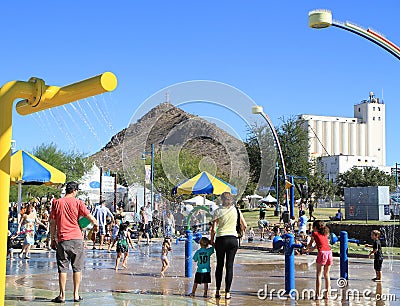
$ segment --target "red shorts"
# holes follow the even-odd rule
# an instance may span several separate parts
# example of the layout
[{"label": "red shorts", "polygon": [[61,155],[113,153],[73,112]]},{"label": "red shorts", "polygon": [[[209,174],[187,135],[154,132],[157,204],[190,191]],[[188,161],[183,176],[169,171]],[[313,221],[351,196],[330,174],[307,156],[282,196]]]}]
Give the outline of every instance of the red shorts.
[{"label": "red shorts", "polygon": [[332,251],[330,250],[328,251],[318,251],[318,253],[316,261],[317,264],[326,265],[332,265],[333,261]]}]

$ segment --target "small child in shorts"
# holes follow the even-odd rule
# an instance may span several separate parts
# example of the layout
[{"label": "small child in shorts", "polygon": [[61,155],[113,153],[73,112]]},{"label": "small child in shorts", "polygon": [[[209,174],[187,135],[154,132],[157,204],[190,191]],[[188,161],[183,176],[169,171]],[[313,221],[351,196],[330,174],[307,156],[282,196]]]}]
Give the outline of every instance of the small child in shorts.
[{"label": "small child in shorts", "polygon": [[165,276],[165,272],[169,267],[168,253],[172,250],[170,237],[165,237],[165,238],[162,245],[162,253],[160,257],[162,262],[161,277],[163,277]]},{"label": "small child in shorts", "polygon": [[13,240],[19,235],[15,235],[13,236],[10,230],[8,230],[7,245],[7,258],[9,255],[10,260],[14,259],[13,258]]},{"label": "small child in shorts", "polygon": [[214,251],[214,247],[208,247],[211,243],[209,239],[203,236],[199,241],[201,248],[197,250],[192,259],[197,263],[197,269],[193,286],[192,291],[189,295],[194,297],[198,284],[204,284],[204,292],[203,297],[207,297],[208,289],[208,284],[211,283],[211,275],[210,258]]},{"label": "small child in shorts", "polygon": [[252,227],[250,227],[248,237],[248,242],[253,242],[255,237],[255,233]]},{"label": "small child in shorts", "polygon": [[371,233],[371,237],[374,241],[373,245],[370,245],[366,244],[365,247],[369,247],[373,249],[369,252],[369,257],[374,254],[374,268],[376,275],[371,281],[380,282],[382,281],[382,270],[383,256],[382,249],[380,241],[380,236],[381,234],[379,230],[373,230]]},{"label": "small child in shorts", "polygon": [[114,219],[111,223],[111,231],[112,229],[111,235],[111,239],[110,243],[108,247],[108,252],[111,252],[111,248],[114,247],[114,246],[118,239],[119,226],[118,221],[114,221]]}]

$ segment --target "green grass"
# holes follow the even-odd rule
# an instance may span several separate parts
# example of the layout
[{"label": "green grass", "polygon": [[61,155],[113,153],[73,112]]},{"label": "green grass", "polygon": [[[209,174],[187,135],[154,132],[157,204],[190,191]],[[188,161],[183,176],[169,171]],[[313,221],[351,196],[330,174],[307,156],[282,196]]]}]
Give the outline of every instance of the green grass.
[{"label": "green grass", "polygon": [[[242,210],[243,215],[249,227],[253,227],[256,231],[258,229],[259,209],[255,209],[253,210]],[[337,212],[337,208],[317,208],[314,214],[316,218],[327,221],[331,215],[332,217]],[[367,248],[363,245],[358,246],[355,244],[349,243],[349,254],[359,254],[368,255],[371,249]],[[279,223],[279,217],[274,216],[274,212],[275,208],[266,208],[266,220],[270,221],[271,225]],[[400,247],[387,248],[389,247],[383,247],[384,256],[387,256],[391,254],[396,256],[400,255]],[[366,224],[366,220],[348,220],[350,221],[343,220],[342,223],[361,224]],[[393,224],[393,221],[389,221],[385,222],[372,220],[367,222],[369,224],[383,224],[381,223]],[[331,246],[334,252],[339,252],[340,243],[337,243]],[[295,208],[295,215],[297,219],[299,209]],[[344,215],[344,209],[341,209],[343,213]]]},{"label": "green grass", "polygon": [[[248,227],[256,227],[257,229],[257,223],[259,219],[259,209],[255,209],[253,210],[243,210],[243,215],[245,219],[248,224]],[[329,217],[335,215],[336,211],[337,213],[337,208],[323,208],[319,209],[315,209],[314,216],[318,219],[325,220],[329,220]],[[271,224],[279,223],[279,216],[274,216],[274,212],[275,208],[266,208],[266,215],[265,219],[269,221],[270,221]],[[296,209],[295,207],[295,212],[296,220],[297,222],[298,211],[297,207]],[[342,209],[342,212],[344,212],[344,209]]]},{"label": "green grass", "polygon": [[[257,223],[259,219],[259,209],[252,210],[242,210],[243,215],[249,227],[257,228]],[[328,221],[330,216],[334,216],[336,213],[338,208],[317,208],[314,213],[314,216],[318,219],[325,220],[323,221]],[[393,221],[363,220],[350,220],[348,221],[344,220],[340,222],[342,222],[345,224],[389,224],[387,225],[393,224]],[[274,216],[274,212],[275,208],[266,208],[266,215],[265,219],[269,221],[272,224],[279,223],[279,217]],[[295,212],[296,222],[298,218],[298,209],[296,206]],[[341,208],[343,215],[345,214],[345,209]],[[306,215],[308,216],[308,211],[306,211]],[[396,223],[398,224],[399,222],[397,219]]]},{"label": "green grass", "polygon": [[[356,246],[358,245],[350,243],[349,244],[349,248],[348,253],[351,254],[357,254],[368,255],[371,250],[372,249],[367,247],[367,248],[363,245]],[[385,257],[389,255],[396,255],[396,256],[400,255],[400,248],[398,247],[392,247],[394,248],[388,247],[382,247],[382,250]],[[337,243],[333,245],[331,245],[331,247],[333,252],[339,252],[340,245],[341,244]]]}]

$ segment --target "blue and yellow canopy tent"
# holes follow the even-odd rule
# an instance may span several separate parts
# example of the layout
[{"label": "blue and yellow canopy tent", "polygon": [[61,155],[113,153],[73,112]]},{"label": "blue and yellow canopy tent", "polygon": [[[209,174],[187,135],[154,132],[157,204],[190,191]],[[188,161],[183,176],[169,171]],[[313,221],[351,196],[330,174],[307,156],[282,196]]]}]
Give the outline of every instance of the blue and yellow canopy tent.
[{"label": "blue and yellow canopy tent", "polygon": [[18,184],[18,204],[20,209],[22,189],[22,185],[56,185],[65,183],[66,179],[66,175],[64,173],[43,161],[29,153],[21,150],[18,150],[12,154],[10,168],[10,181],[14,184]]},{"label": "blue and yellow canopy tent", "polygon": [[181,195],[185,194],[202,195],[219,195],[225,192],[229,192],[233,194],[237,194],[237,189],[232,185],[228,183],[217,177],[216,177],[205,171],[203,171],[197,175],[176,186],[172,190],[172,194]]},{"label": "blue and yellow canopy tent", "polygon": [[[234,195],[237,194],[237,189],[232,185],[219,178],[216,177],[205,171],[203,171],[197,175],[176,186],[172,190],[172,194],[175,195],[185,195],[183,194],[203,195],[204,200],[205,202],[205,195],[219,195],[225,192],[229,192]],[[204,206],[198,206],[190,212],[187,218],[187,229],[190,229],[190,225],[191,219],[194,213],[198,210],[205,210],[211,217],[209,209]],[[206,218],[204,214],[204,220]]]}]

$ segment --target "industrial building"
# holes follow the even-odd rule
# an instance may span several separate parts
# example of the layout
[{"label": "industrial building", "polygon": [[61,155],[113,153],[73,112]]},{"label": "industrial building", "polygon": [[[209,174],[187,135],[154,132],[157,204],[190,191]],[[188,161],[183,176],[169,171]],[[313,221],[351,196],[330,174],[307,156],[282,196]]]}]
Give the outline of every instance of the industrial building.
[{"label": "industrial building", "polygon": [[374,92],[370,92],[368,100],[364,100],[354,106],[354,117],[344,117],[312,115],[304,114],[299,116],[299,119],[304,121],[305,127],[308,131],[309,139],[309,153],[310,159],[321,157],[321,161],[323,165],[323,170],[329,179],[335,181],[338,174],[346,171],[350,169],[354,166],[360,167],[373,166],[385,171],[387,170],[386,163],[385,118],[385,104],[374,96]]}]

